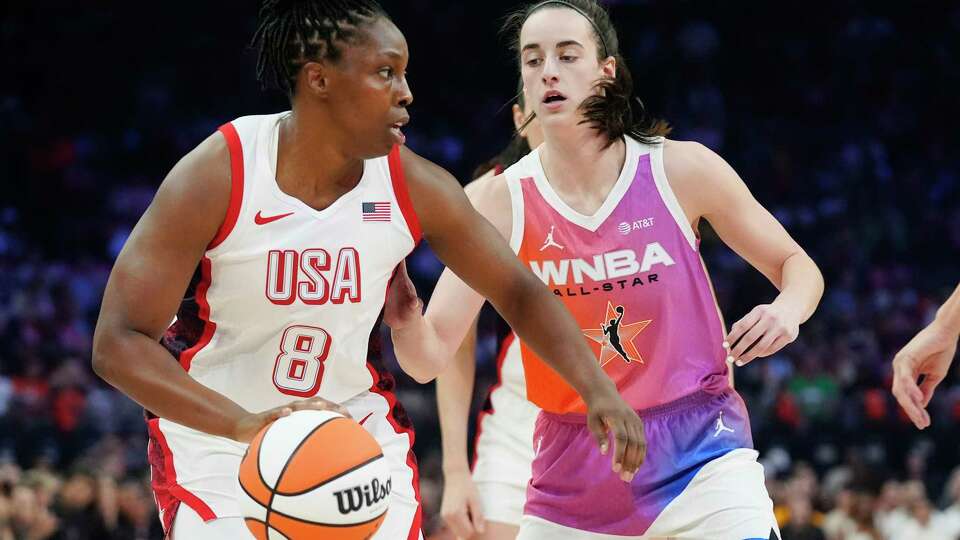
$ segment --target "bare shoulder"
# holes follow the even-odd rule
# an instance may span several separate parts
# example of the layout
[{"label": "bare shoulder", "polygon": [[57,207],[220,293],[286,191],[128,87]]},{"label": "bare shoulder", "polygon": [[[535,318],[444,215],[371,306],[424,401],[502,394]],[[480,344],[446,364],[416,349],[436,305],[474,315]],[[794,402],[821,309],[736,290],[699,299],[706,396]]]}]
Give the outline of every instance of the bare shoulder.
[{"label": "bare shoulder", "polygon": [[[133,232],[132,239],[137,240],[145,237],[181,247],[204,248],[214,237],[225,218],[229,204],[231,191],[231,178],[230,155],[225,138],[219,133],[213,133],[185,156],[173,167],[161,184],[151,204]],[[131,247],[145,247],[144,243],[131,241]],[[153,248],[156,241],[145,244]]]},{"label": "bare shoulder", "polygon": [[400,149],[400,157],[404,175],[410,189],[415,191],[419,191],[424,188],[447,189],[462,189],[455,177],[442,167],[423,157],[407,147],[403,145]]},{"label": "bare shoulder", "polygon": [[694,141],[687,141],[665,140],[664,145],[664,167],[672,185],[674,181],[682,181],[707,175],[712,168],[725,164],[721,157],[702,144]]},{"label": "bare shoulder", "polygon": [[223,135],[218,132],[211,135],[180,159],[167,176],[160,189],[187,196],[201,204],[209,204],[221,200],[224,204],[224,212],[230,196],[230,153]]},{"label": "bare shoulder", "polygon": [[663,153],[664,168],[668,182],[690,221],[695,223],[698,218],[706,213],[711,206],[711,201],[732,189],[737,189],[743,185],[742,181],[728,163],[716,153],[702,144],[694,141],[685,141],[665,140]]},{"label": "bare shoulder", "polygon": [[175,312],[194,270],[223,221],[229,204],[231,185],[229,151],[222,135],[215,133],[182,158],[165,178],[150,205],[133,230],[118,257],[106,289],[97,331],[107,327],[135,329],[158,339]]},{"label": "bare shoulder", "polygon": [[509,238],[512,225],[512,209],[509,189],[506,176],[502,175],[485,175],[467,185],[465,189],[468,197],[478,212],[490,221],[505,238]]},{"label": "bare shoulder", "polygon": [[[459,183],[449,172],[405,147],[402,146],[400,154],[405,176],[415,210],[423,225],[425,234],[429,235],[431,225],[442,226],[449,226],[451,220],[461,213],[463,204],[470,205],[495,225],[501,233],[509,234],[510,226],[510,214],[509,193],[503,176],[482,177],[469,185],[466,190],[469,200],[465,196],[464,190]],[[503,229],[500,224],[505,216],[506,225]]]}]

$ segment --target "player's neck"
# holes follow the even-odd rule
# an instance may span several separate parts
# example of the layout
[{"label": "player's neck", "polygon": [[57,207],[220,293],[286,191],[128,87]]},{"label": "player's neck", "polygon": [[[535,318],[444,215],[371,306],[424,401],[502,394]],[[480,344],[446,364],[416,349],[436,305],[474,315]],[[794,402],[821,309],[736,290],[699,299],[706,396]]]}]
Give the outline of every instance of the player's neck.
[{"label": "player's neck", "polygon": [[279,127],[276,172],[276,180],[282,191],[317,209],[324,209],[357,185],[363,173],[363,160],[349,154],[346,148],[338,147],[337,143],[347,139],[328,132],[329,124],[318,119],[306,118],[304,112],[299,111],[282,119]]},{"label": "player's neck", "polygon": [[579,126],[568,131],[552,133],[544,130],[544,143],[540,148],[540,155],[546,177],[551,185],[564,202],[579,212],[590,216],[601,206],[619,177],[624,165],[626,150],[623,140],[618,140],[605,149],[606,138],[588,126]]}]

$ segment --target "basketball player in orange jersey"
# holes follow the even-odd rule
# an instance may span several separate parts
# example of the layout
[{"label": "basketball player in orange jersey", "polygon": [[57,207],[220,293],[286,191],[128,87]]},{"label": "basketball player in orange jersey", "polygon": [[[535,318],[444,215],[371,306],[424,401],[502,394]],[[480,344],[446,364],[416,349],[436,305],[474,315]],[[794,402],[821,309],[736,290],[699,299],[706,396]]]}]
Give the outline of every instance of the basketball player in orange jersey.
[{"label": "basketball player in orange jersey", "polygon": [[[814,262],[752,195],[732,168],[713,152],[696,143],[665,140],[666,124],[646,120],[632,97],[632,79],[619,53],[617,34],[605,10],[594,0],[548,0],[528,5],[509,18],[527,100],[542,125],[544,144],[470,195],[475,206],[507,238],[518,257],[563,301],[578,322],[577,336],[593,346],[594,358],[644,420],[649,454],[635,476],[611,468],[591,446],[585,404],[520,334],[528,398],[542,409],[535,426],[534,457],[519,538],[561,540],[632,538],[775,538],[779,536],[761,465],[756,460],[746,407],[726,377],[731,363],[741,365],[776,352],[796,338],[800,324],[812,315],[823,292],[823,279]],[[758,306],[725,333],[699,252],[697,228],[706,218],[724,241],[781,290],[771,303]],[[393,322],[394,345],[399,358],[410,359],[438,348],[443,355],[453,353],[441,336],[464,335],[484,300],[451,272],[443,273],[424,317],[409,309],[409,320]]]},{"label": "basketball player in orange jersey", "polygon": [[[465,539],[508,540],[515,538],[520,524],[533,454],[532,442],[534,423],[539,410],[526,399],[526,391],[517,340],[508,327],[497,329],[502,341],[497,356],[497,380],[489,390],[486,401],[478,417],[473,464],[467,458],[468,417],[475,376],[476,323],[475,322],[448,369],[436,379],[437,401],[443,445],[443,464],[444,484],[441,514],[456,537]],[[523,126],[532,110],[524,100],[521,83],[518,89],[518,102],[512,106],[512,115],[517,134],[499,155],[478,171],[478,178],[466,188],[468,195],[489,181],[502,181],[501,173],[543,142],[543,136],[536,118]]]},{"label": "basketball player in orange jersey", "polygon": [[[259,48],[258,77],[288,92],[293,110],[271,115],[242,117],[224,125],[174,166],[118,257],[106,289],[95,336],[93,364],[97,373],[149,410],[150,451],[153,485],[165,531],[176,540],[250,538],[239,510],[238,467],[248,442],[267,423],[300,408],[328,408],[347,412],[376,437],[391,468],[393,489],[387,518],[375,537],[379,540],[422,538],[412,429],[391,393],[393,382],[368,363],[368,339],[374,332],[392,274],[423,236],[448,266],[491,300],[509,322],[584,396],[598,443],[614,436],[613,462],[627,471],[636,471],[644,455],[642,423],[597,366],[568,313],[515,258],[499,235],[471,206],[457,182],[443,170],[401,146],[411,95],[405,76],[408,54],[405,38],[373,0],[268,0],[263,4],[254,41]],[[400,367],[420,382],[430,381],[447,363],[435,354],[404,361]]]}]

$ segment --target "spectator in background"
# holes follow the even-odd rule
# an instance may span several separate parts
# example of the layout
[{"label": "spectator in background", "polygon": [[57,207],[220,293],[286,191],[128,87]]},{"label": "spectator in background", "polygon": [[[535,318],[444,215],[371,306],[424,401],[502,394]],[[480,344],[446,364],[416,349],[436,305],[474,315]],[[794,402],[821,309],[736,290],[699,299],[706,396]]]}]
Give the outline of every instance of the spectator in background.
[{"label": "spectator in background", "polygon": [[960,538],[960,467],[956,467],[952,472],[945,488],[944,498],[946,498],[949,504],[947,508],[943,511],[943,514],[947,529],[954,538]]},{"label": "spectator in background", "polygon": [[116,525],[112,538],[119,540],[146,540],[163,536],[154,514],[154,502],[145,482],[137,478],[128,478],[120,484],[117,497],[118,511]]},{"label": "spectator in background", "polygon": [[58,540],[74,540],[100,538],[108,538],[109,532],[116,524],[115,508],[116,502],[115,485],[109,480],[103,479],[98,481],[91,473],[83,470],[75,470],[62,486],[55,508],[61,519]]},{"label": "spectator in background", "polygon": [[857,524],[854,518],[856,507],[856,496],[854,492],[847,488],[842,488],[836,495],[833,510],[827,513],[824,519],[822,529],[827,540],[845,540],[857,531]]},{"label": "spectator in background", "polygon": [[41,505],[35,492],[29,487],[25,485],[17,485],[13,489],[10,501],[12,508],[10,515],[10,528],[16,540],[47,540],[53,538],[59,527],[59,520],[49,509]]},{"label": "spectator in background", "polygon": [[822,529],[813,523],[813,511],[810,499],[801,493],[790,494],[788,504],[790,519],[781,530],[782,535],[785,540],[824,540],[826,538]]},{"label": "spectator in background", "polygon": [[929,500],[924,496],[913,501],[909,509],[909,516],[900,529],[895,538],[899,539],[922,540],[952,540],[956,538],[953,534],[950,525],[941,513],[932,508]]},{"label": "spectator in background", "polygon": [[16,540],[13,536],[13,532],[11,527],[10,520],[12,513],[12,503],[10,499],[9,494],[12,489],[11,485],[0,482],[0,540]]},{"label": "spectator in background", "polygon": [[876,526],[874,510],[876,499],[873,495],[867,492],[857,492],[854,496],[854,507],[852,517],[856,524],[855,532],[854,532],[842,540],[884,540]]}]

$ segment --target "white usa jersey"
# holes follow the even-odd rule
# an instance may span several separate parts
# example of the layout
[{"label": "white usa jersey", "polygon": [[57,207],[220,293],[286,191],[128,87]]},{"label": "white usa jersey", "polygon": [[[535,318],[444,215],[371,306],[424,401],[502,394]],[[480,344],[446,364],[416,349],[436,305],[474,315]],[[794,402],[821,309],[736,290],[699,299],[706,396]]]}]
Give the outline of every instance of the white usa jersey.
[{"label": "white usa jersey", "polygon": [[231,163],[231,195],[226,219],[207,250],[174,323],[162,341],[194,379],[232,399],[247,410],[256,412],[315,395],[339,403],[370,389],[376,377],[368,363],[368,344],[384,303],[389,280],[398,264],[412,251],[420,239],[419,226],[408,197],[397,147],[387,157],[366,160],[359,185],[320,211],[281,191],[276,181],[278,129],[283,114],[242,117],[219,128],[228,143]]}]

